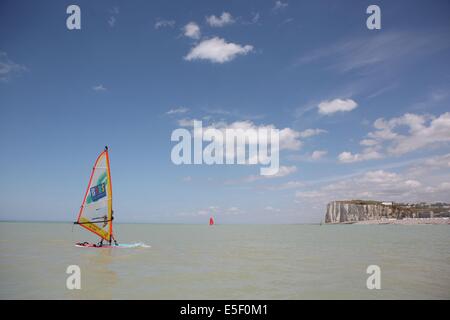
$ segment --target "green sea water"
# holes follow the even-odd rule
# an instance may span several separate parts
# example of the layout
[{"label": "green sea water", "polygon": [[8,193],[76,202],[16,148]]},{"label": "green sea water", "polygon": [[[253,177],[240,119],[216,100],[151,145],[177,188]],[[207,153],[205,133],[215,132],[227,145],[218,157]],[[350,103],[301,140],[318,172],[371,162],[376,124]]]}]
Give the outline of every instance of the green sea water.
[{"label": "green sea water", "polygon": [[[442,225],[399,226],[395,225],[218,225],[211,227],[204,225],[150,224],[115,224],[117,240],[124,243],[142,242],[152,247],[128,249],[92,249],[75,247],[74,243],[80,241],[97,241],[86,231],[67,223],[24,223],[2,222],[0,226],[0,299],[7,299],[450,299],[450,226]],[[66,289],[66,270],[69,265],[78,265],[81,270],[81,290]],[[381,269],[381,290],[369,290],[366,286],[368,265],[378,265]]]}]

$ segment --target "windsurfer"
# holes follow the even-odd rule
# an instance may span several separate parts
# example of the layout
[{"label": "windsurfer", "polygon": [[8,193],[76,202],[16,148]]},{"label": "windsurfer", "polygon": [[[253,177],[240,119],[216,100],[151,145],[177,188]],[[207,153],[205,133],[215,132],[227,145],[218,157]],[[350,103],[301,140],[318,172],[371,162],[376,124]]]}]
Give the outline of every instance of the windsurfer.
[{"label": "windsurfer", "polygon": [[96,244],[77,243],[78,246],[102,247],[105,240],[111,247],[112,241],[117,247],[118,245],[113,234],[112,221],[113,221],[112,198],[112,192],[108,151],[108,147],[105,147],[104,151],[99,155],[93,167],[88,186],[75,224],[79,224],[93,233],[101,237]]},{"label": "windsurfer", "polygon": [[[109,242],[110,246],[113,239],[115,245],[117,246],[118,244],[112,233],[111,233]],[[113,216],[114,212],[111,208],[111,223],[114,218]]]},{"label": "windsurfer", "polygon": [[[116,247],[118,244],[116,240],[113,235],[112,233],[110,236],[109,243],[110,247],[112,243],[113,240]],[[103,218],[104,225],[102,226],[105,227],[107,225],[108,221],[107,215],[104,216],[100,218]],[[98,247],[102,247],[104,239],[102,237],[99,242],[96,246]],[[113,215],[114,211],[112,209],[111,211],[111,222],[114,218]]]}]

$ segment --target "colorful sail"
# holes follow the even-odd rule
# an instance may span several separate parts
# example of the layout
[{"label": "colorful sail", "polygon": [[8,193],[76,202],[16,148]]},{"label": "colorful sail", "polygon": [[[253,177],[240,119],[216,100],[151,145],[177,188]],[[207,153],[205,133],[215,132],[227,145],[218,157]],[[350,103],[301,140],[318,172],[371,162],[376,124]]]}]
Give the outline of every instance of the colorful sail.
[{"label": "colorful sail", "polygon": [[209,224],[210,225],[214,225],[214,221],[213,217],[210,217]]},{"label": "colorful sail", "polygon": [[78,224],[99,236],[107,241],[111,240],[112,232],[112,189],[108,149],[106,146],[105,150],[100,154],[95,162],[89,181],[88,185],[80,210],[77,221]]}]

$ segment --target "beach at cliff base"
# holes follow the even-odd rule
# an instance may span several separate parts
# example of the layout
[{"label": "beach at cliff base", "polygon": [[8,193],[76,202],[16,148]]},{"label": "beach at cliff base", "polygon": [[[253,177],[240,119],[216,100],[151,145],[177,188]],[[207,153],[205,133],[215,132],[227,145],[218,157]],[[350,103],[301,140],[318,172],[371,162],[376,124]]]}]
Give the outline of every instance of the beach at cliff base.
[{"label": "beach at cliff base", "polygon": [[431,225],[429,224],[438,225],[443,225],[450,224],[450,220],[447,216],[442,218],[415,218],[393,219],[383,219],[373,220],[357,221],[352,224],[365,225],[371,225],[376,224],[380,225],[384,224],[407,225]]}]

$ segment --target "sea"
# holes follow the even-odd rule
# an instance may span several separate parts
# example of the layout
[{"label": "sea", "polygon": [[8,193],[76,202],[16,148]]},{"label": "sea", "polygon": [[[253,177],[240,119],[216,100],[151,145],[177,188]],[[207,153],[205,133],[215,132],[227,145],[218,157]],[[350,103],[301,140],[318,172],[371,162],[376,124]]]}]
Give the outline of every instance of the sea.
[{"label": "sea", "polygon": [[[147,245],[136,248],[78,248],[73,245],[80,241],[97,241],[86,230],[68,223],[0,222],[0,299],[450,299],[450,226],[446,225],[261,225],[220,225],[148,224],[115,224],[115,236],[120,243],[143,243]],[[72,276],[70,265],[79,267],[80,289],[67,287],[68,278]],[[373,284],[375,276],[379,289],[368,286],[368,282]],[[369,266],[379,267],[375,274],[371,270],[367,271]]]}]

